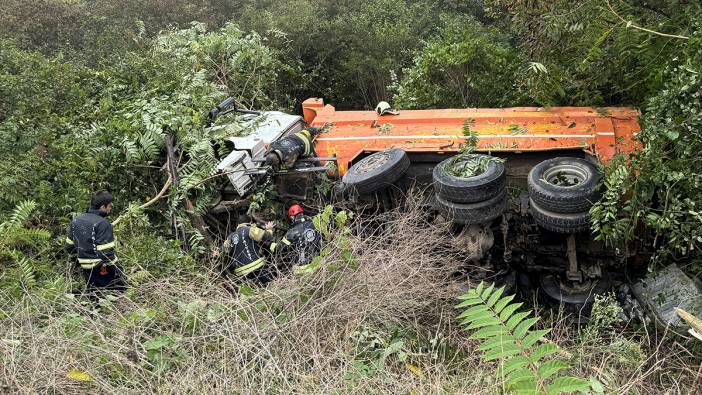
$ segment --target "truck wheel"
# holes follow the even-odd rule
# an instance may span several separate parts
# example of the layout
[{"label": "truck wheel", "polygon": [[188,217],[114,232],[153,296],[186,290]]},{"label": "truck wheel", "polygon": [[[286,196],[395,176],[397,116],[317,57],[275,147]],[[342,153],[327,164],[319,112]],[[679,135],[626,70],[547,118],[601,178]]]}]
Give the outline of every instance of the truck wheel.
[{"label": "truck wheel", "polygon": [[557,213],[543,209],[532,199],[530,199],[530,211],[537,224],[546,229],[554,232],[567,234],[583,232],[590,229],[590,218],[589,211],[585,211],[580,213]]},{"label": "truck wheel", "polygon": [[563,308],[564,313],[568,316],[571,324],[582,325],[589,322],[596,295],[601,295],[605,294],[612,289],[611,274],[605,273],[600,279],[586,279],[581,282],[573,282],[565,280],[558,275],[549,273],[540,275],[539,284],[539,298],[548,305],[558,308]]},{"label": "truck wheel", "polygon": [[[506,175],[503,163],[494,160],[489,162],[484,172],[475,176],[466,178],[456,177],[447,172],[446,168],[454,158],[453,157],[440,162],[433,170],[433,184],[436,194],[442,198],[448,201],[460,203],[471,203],[484,201],[492,198],[498,195],[501,191],[505,189],[506,181]],[[475,154],[478,156],[489,158],[491,156]]]},{"label": "truck wheel", "polygon": [[377,152],[361,160],[352,166],[345,174],[342,179],[346,187],[360,195],[371,193],[384,188],[390,185],[402,177],[409,167],[410,161],[406,153],[400,149],[390,149]]},{"label": "truck wheel", "polygon": [[449,201],[437,195],[436,199],[439,210],[447,219],[453,222],[467,225],[485,223],[493,220],[501,215],[507,207],[507,190],[503,189],[498,195],[484,201],[472,203],[457,203]]},{"label": "truck wheel", "polygon": [[596,189],[600,179],[599,171],[593,164],[585,160],[577,158],[560,157],[544,161],[532,168],[528,176],[528,186],[530,198],[542,209],[558,213],[580,213],[588,211],[593,204],[600,198],[600,194]]}]

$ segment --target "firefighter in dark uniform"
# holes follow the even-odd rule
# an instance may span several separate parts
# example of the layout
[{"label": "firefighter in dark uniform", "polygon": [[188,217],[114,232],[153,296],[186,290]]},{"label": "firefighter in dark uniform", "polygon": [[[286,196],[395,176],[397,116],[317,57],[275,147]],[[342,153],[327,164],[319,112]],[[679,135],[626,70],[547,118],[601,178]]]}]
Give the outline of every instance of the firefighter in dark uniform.
[{"label": "firefighter in dark uniform", "polygon": [[312,270],[310,263],[319,255],[321,248],[321,234],[315,227],[310,217],[306,216],[302,207],[298,204],[294,204],[288,208],[288,216],[291,222],[292,226],[288,231],[278,247],[279,251],[278,253],[286,263],[292,266],[294,273],[301,274]]},{"label": "firefighter in dark uniform", "polygon": [[231,274],[237,279],[254,279],[259,281],[263,286],[272,280],[274,274],[272,269],[266,265],[266,256],[273,252],[277,244],[272,242],[273,238],[273,222],[268,222],[263,230],[255,224],[245,223],[238,225],[236,231],[230,234],[225,241],[223,247],[226,259],[226,271]]},{"label": "firefighter in dark uniform", "polygon": [[290,169],[294,164],[298,158],[308,156],[314,153],[313,139],[321,132],[321,128],[309,127],[300,132],[287,136],[272,143],[271,144],[266,154],[266,164],[277,170],[281,168]]},{"label": "firefighter in dark uniform", "polygon": [[90,208],[84,213],[76,217],[71,221],[65,241],[65,248],[68,252],[77,254],[77,259],[87,283],[87,289],[92,294],[100,290],[110,290],[123,291],[126,287],[121,267],[115,254],[115,242],[112,225],[106,218],[113,206],[113,197],[109,191],[99,191],[92,194]]}]

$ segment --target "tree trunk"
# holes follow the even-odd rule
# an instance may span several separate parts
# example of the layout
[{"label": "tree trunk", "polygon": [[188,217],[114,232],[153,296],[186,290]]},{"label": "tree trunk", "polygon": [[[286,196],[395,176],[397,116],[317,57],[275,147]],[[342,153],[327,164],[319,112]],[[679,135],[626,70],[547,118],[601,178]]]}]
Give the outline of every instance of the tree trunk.
[{"label": "tree trunk", "polygon": [[[188,215],[194,228],[198,230],[202,234],[207,245],[210,250],[215,246],[212,238],[202,217],[195,213],[193,202],[188,197],[186,191],[185,196],[185,208]],[[171,175],[175,189],[178,191],[179,185],[179,177],[176,164],[174,150],[174,141],[172,136],[169,135],[165,137],[166,152],[167,150],[168,169]]]}]

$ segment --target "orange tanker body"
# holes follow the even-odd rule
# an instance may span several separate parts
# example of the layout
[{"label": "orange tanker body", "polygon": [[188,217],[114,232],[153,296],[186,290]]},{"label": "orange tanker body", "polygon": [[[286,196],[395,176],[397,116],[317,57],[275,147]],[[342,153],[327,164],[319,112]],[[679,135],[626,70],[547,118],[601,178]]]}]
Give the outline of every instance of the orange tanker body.
[{"label": "orange tanker body", "polygon": [[425,154],[430,153],[448,156],[457,152],[466,138],[464,132],[466,123],[477,138],[477,151],[503,155],[552,151],[580,151],[582,155],[591,156],[604,163],[612,159],[615,154],[630,152],[637,147],[634,137],[641,130],[638,123],[639,111],[631,108],[609,107],[603,108],[581,107],[522,107],[498,109],[457,109],[403,110],[396,114],[379,115],[376,111],[338,111],[331,105],[325,105],[322,99],[312,98],[303,101],[304,120],[308,125],[320,127],[331,123],[329,130],[316,139],[317,154],[322,157],[336,156],[340,175],[344,174],[352,163],[367,154],[391,148],[400,148],[410,154]]}]

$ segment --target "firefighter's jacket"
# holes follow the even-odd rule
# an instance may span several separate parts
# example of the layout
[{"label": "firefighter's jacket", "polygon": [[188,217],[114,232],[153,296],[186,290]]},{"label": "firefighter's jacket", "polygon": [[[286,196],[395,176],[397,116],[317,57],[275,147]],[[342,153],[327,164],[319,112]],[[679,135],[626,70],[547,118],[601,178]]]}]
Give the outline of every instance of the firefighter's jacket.
[{"label": "firefighter's jacket", "polygon": [[[255,272],[263,267],[265,263],[264,250],[263,243],[271,240],[274,233],[270,230],[265,230],[261,229],[255,225],[245,223],[238,225],[237,230],[228,236],[224,243],[224,250],[228,257],[228,268],[233,271],[236,276],[243,277]],[[272,250],[275,249],[275,242],[268,248]]]},{"label": "firefighter's jacket", "polygon": [[110,265],[115,264],[117,260],[115,254],[115,242],[112,225],[99,210],[89,209],[88,211],[74,218],[69,225],[68,234],[65,240],[65,248],[68,252],[77,254],[78,262],[83,269],[91,269],[99,265]]},{"label": "firefighter's jacket", "polygon": [[301,157],[308,156],[313,152],[313,139],[317,129],[310,130],[306,129],[299,132],[285,137],[270,144],[269,152],[276,154],[284,168],[288,168],[292,167],[297,159]]},{"label": "firefighter's jacket", "polygon": [[321,234],[315,227],[311,218],[304,216],[300,216],[288,231],[278,247],[276,254],[279,254],[283,260],[292,265],[294,272],[299,273],[307,271],[312,260],[319,255],[321,248]]}]

